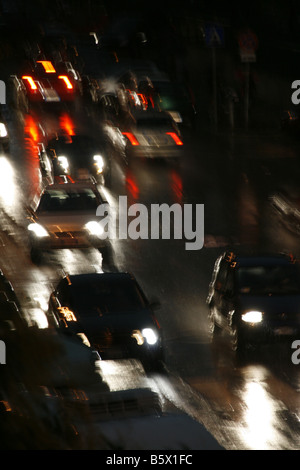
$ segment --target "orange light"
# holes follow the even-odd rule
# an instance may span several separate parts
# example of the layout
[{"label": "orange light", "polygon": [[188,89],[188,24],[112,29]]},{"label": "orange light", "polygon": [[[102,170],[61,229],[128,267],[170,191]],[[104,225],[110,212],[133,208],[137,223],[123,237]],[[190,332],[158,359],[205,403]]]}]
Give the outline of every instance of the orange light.
[{"label": "orange light", "polygon": [[126,180],[127,189],[134,200],[138,199],[139,193],[139,189],[137,185],[131,175],[127,175]]},{"label": "orange light", "polygon": [[75,128],[74,124],[71,118],[68,114],[62,114],[59,119],[59,122],[60,128],[66,132],[66,134],[70,136],[75,135]]},{"label": "orange light", "polygon": [[63,80],[65,83],[68,89],[73,89],[73,86],[70,81],[68,77],[64,75],[60,75],[59,77],[58,75],[58,78]]},{"label": "orange light", "polygon": [[144,105],[146,109],[148,105],[148,103],[144,95],[140,93],[137,94],[143,106]]},{"label": "orange light", "polygon": [[76,323],[77,319],[73,311],[71,311],[68,307],[64,306],[60,306],[62,307],[58,307],[58,310],[61,315],[67,322],[71,322],[75,321]]},{"label": "orange light", "polygon": [[36,90],[37,89],[37,85],[36,84],[31,76],[23,76],[22,79],[27,80],[32,90]]},{"label": "orange light", "polygon": [[46,61],[40,60],[42,61],[38,61],[36,62],[42,64],[46,73],[56,73],[56,71],[51,62],[52,61]]},{"label": "orange light", "polygon": [[183,143],[175,132],[167,132],[166,134],[171,136],[174,141],[175,141],[176,145],[183,145]]},{"label": "orange light", "polygon": [[31,137],[34,142],[38,142],[39,140],[39,130],[37,125],[32,117],[33,116],[27,115],[26,114],[24,128],[25,134]]},{"label": "orange light", "polygon": [[124,135],[129,139],[130,143],[134,146],[138,146],[139,144],[139,143],[133,134],[129,132],[123,132],[123,136]]}]

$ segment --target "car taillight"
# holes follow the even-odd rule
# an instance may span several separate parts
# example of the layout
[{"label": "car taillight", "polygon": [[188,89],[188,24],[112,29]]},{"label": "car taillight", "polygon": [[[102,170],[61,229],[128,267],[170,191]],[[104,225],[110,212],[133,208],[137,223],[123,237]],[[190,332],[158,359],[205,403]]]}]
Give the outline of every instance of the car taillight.
[{"label": "car taillight", "polygon": [[37,63],[40,63],[43,67],[46,73],[56,73],[56,71],[51,61],[47,61],[41,60],[42,61],[37,61]]},{"label": "car taillight", "polygon": [[130,143],[134,146],[138,146],[139,144],[138,140],[136,138],[132,133],[128,132],[123,132],[123,136],[124,135],[129,139]]},{"label": "car taillight", "polygon": [[73,86],[68,77],[64,75],[60,75],[59,77],[58,75],[58,78],[64,81],[67,88],[69,89],[73,89]]},{"label": "car taillight", "polygon": [[183,143],[179,137],[175,132],[167,132],[166,134],[171,136],[174,141],[176,144],[177,145],[183,145]]},{"label": "car taillight", "polygon": [[37,86],[32,77],[30,76],[23,76],[22,79],[27,81],[29,85],[32,90],[37,90]]}]

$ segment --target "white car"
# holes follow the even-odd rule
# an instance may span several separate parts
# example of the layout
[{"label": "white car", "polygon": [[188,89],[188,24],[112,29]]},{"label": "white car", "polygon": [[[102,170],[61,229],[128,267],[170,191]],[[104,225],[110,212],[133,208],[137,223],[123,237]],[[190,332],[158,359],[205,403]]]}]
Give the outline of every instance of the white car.
[{"label": "white car", "polygon": [[104,229],[101,225],[101,219],[96,214],[97,207],[102,204],[108,204],[102,197],[95,184],[87,182],[75,182],[77,183],[52,184],[46,187],[35,206],[29,209],[28,223],[27,227],[28,231],[31,250],[31,256],[33,261],[37,261],[40,257],[41,251],[53,249],[94,247],[99,248],[103,256],[110,248],[110,243],[103,235]]},{"label": "white car", "polygon": [[176,159],[181,157],[183,152],[183,144],[179,130],[174,120],[167,113],[161,112],[144,111],[135,115],[132,123],[123,133],[127,140],[126,153],[128,159],[137,158],[147,158]]}]

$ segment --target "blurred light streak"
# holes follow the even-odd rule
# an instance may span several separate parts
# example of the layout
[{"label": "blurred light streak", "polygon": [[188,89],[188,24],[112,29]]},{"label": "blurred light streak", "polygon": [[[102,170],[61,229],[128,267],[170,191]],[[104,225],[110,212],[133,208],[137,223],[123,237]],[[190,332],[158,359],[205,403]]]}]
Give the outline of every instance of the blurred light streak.
[{"label": "blurred light streak", "polygon": [[35,324],[36,324],[39,329],[45,329],[49,326],[47,318],[45,313],[42,309],[36,308],[37,309],[33,309],[29,312],[31,321]]},{"label": "blurred light streak", "polygon": [[11,208],[11,206],[15,203],[16,199],[16,191],[15,176],[13,168],[9,161],[4,156],[0,156],[0,197],[6,210]]},{"label": "blurred light streak", "polygon": [[249,447],[254,450],[266,450],[271,449],[276,441],[276,415],[277,407],[275,402],[265,389],[265,384],[260,383],[261,377],[259,376],[257,380],[253,380],[246,383],[243,395],[243,401],[246,407],[242,420],[245,424],[245,428],[243,432],[244,439]]},{"label": "blurred light streak", "polygon": [[75,135],[75,126],[70,116],[66,114],[64,114],[60,116],[59,121],[60,128],[64,131],[70,136]]},{"label": "blurred light streak", "polygon": [[56,73],[56,71],[51,62],[52,61],[48,61],[40,60],[42,61],[37,61],[37,63],[40,63],[43,67],[46,73]]},{"label": "blurred light streak", "polygon": [[137,185],[132,176],[133,175],[127,174],[126,177],[126,187],[129,194],[132,198],[133,200],[137,200],[139,197],[140,192],[139,189],[138,185]]},{"label": "blurred light streak", "polygon": [[61,75],[57,77],[62,80],[63,80],[65,84],[68,89],[73,89],[73,86],[70,81],[68,77],[64,75]]},{"label": "blurred light streak", "polygon": [[24,131],[25,135],[31,137],[33,141],[37,143],[40,139],[40,134],[38,126],[35,121],[31,115],[26,115],[24,125]]},{"label": "blurred light streak", "polygon": [[174,193],[176,202],[181,203],[183,198],[183,184],[182,179],[180,175],[177,171],[173,170],[172,170],[170,174],[171,178],[171,184],[172,192]]}]

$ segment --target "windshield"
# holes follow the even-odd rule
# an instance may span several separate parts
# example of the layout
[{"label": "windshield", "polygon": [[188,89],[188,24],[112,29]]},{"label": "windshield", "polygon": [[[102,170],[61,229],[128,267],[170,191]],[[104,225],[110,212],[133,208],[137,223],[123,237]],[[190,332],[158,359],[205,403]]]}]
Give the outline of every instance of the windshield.
[{"label": "windshield", "polygon": [[72,294],[72,298],[71,302],[73,310],[79,312],[84,311],[88,311],[90,316],[100,316],[113,313],[138,312],[146,307],[145,301],[137,286],[134,282],[128,280],[124,281],[114,280],[116,281],[109,281],[102,280],[101,282],[95,281],[86,282],[85,284],[81,284],[80,289],[76,289],[75,284]]},{"label": "windshield", "polygon": [[58,189],[48,190],[44,193],[41,199],[37,212],[50,212],[77,211],[95,211],[100,203],[100,202],[95,193],[92,189],[88,188],[78,191],[74,190],[70,191],[62,189]]},{"label": "windshield", "polygon": [[67,139],[63,140],[63,139],[52,142],[50,146],[54,148],[57,155],[64,155],[68,156],[69,153],[76,155],[77,154],[94,154],[99,153],[100,149],[96,142],[88,137],[82,136],[72,136]]},{"label": "windshield", "polygon": [[238,268],[238,278],[239,292],[243,294],[258,295],[283,295],[300,294],[300,275],[298,266],[294,265],[290,265],[280,266],[276,265],[274,266],[264,266],[242,267]]},{"label": "windshield", "polygon": [[162,129],[160,128],[167,129],[165,128],[172,130],[173,124],[171,120],[167,118],[158,118],[156,119],[141,119],[137,121],[137,128],[140,129]]}]

